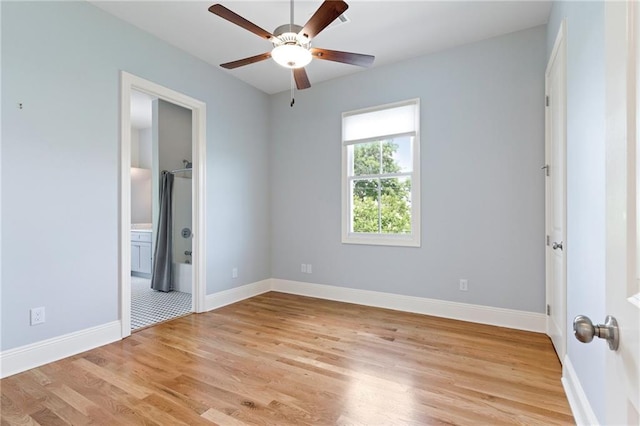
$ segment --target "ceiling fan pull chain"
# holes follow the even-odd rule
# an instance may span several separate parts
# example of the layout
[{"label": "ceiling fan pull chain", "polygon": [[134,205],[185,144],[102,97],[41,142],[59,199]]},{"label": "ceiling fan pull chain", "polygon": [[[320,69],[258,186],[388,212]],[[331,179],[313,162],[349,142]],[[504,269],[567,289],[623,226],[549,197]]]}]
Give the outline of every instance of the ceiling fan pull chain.
[{"label": "ceiling fan pull chain", "polygon": [[294,72],[292,68],[291,75],[291,100],[290,107],[293,107],[295,103],[294,94],[295,87],[294,84]]}]

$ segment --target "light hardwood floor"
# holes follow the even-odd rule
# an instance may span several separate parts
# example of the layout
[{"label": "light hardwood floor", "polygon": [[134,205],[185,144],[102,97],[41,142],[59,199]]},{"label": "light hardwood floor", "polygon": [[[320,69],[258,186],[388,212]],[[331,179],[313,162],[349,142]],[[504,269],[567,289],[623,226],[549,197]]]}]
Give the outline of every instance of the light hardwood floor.
[{"label": "light hardwood floor", "polygon": [[562,387],[560,365],[547,336],[540,334],[272,292],[203,314],[195,314],[139,331],[126,339],[1,380],[2,425],[25,424],[102,424],[109,425],[150,424],[171,425],[186,424],[345,425],[460,424],[475,425],[524,424],[529,425],[574,424]]}]

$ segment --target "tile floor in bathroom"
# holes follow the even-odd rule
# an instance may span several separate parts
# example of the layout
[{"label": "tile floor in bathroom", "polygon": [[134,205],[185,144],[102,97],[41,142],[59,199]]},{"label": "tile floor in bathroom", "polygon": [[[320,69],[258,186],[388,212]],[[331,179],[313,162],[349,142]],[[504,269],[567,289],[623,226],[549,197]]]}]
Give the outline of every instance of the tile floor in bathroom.
[{"label": "tile floor in bathroom", "polygon": [[131,329],[135,330],[149,326],[154,324],[185,315],[191,312],[192,308],[192,303],[191,294],[174,291],[167,293],[156,291],[150,288],[150,279],[131,276]]}]

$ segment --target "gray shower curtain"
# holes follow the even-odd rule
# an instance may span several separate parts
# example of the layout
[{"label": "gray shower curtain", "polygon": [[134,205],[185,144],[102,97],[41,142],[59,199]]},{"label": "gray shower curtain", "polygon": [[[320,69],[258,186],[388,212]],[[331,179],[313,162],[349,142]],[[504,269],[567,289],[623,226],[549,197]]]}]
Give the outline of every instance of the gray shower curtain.
[{"label": "gray shower curtain", "polygon": [[159,213],[158,227],[156,237],[153,271],[151,282],[151,288],[158,291],[168,292],[173,290],[172,275],[172,219],[172,195],[174,174],[163,170],[161,177],[161,183]]}]

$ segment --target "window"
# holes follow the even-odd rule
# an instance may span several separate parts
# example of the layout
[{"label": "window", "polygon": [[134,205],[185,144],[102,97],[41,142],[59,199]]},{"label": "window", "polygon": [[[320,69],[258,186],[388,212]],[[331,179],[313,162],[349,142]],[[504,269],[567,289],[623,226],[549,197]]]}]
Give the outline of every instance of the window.
[{"label": "window", "polygon": [[419,99],[408,101],[343,113],[342,124],[342,243],[348,243],[420,247],[420,208]]}]

